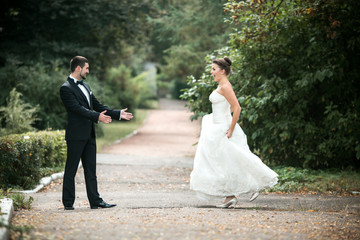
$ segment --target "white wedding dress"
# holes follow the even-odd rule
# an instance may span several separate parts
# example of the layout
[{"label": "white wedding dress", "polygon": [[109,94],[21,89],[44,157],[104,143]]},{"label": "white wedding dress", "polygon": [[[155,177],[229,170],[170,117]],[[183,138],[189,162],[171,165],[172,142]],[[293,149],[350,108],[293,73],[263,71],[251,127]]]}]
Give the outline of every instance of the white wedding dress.
[{"label": "white wedding dress", "polygon": [[204,116],[202,122],[201,133],[194,161],[193,170],[190,177],[190,189],[195,190],[200,198],[211,199],[215,199],[228,196],[237,196],[244,194],[257,192],[267,188],[273,187],[278,181],[277,174],[263,163],[256,155],[251,152],[247,143],[246,135],[237,123],[235,127],[231,139],[227,138],[226,133],[230,126],[232,119],[229,103],[224,96],[214,90],[209,97],[212,104],[212,109],[213,113]]}]

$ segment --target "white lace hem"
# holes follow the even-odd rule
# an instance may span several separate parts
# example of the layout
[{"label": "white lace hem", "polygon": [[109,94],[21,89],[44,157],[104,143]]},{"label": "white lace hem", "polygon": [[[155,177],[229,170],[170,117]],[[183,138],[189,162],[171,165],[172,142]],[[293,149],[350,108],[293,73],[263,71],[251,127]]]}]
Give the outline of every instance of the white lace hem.
[{"label": "white lace hem", "polygon": [[197,193],[196,194],[196,195],[199,199],[204,200],[217,200],[228,196],[232,196],[239,197],[246,194],[251,194],[255,192],[260,192],[273,187],[274,186],[278,183],[278,179],[276,176],[275,178],[268,182],[267,185],[264,185],[255,189],[251,189],[244,191],[233,192],[227,191],[221,191],[223,192],[216,191],[212,191],[208,189],[196,189],[192,187],[189,188]]}]

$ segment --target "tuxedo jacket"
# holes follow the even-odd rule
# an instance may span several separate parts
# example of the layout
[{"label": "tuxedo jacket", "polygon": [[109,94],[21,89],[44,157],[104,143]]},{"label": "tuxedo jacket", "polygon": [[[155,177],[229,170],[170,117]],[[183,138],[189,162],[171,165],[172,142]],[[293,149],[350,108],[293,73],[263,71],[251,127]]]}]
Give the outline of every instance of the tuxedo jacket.
[{"label": "tuxedo jacket", "polygon": [[90,97],[90,104],[82,91],[77,85],[72,78],[68,77],[67,81],[61,86],[60,91],[60,95],[63,103],[66,109],[68,116],[68,121],[66,129],[65,138],[67,140],[85,140],[89,138],[93,132],[95,134],[94,123],[98,123],[99,116],[101,111],[108,110],[105,114],[109,116],[113,119],[119,120],[121,114],[120,110],[114,110],[100,103],[96,98],[91,91],[90,87],[84,82],[84,86],[88,92]]}]

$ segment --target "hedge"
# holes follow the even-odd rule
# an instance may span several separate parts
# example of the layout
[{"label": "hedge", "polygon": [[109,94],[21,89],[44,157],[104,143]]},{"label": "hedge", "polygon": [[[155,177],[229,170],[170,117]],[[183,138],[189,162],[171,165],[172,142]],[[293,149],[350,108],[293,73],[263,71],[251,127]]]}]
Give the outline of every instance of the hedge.
[{"label": "hedge", "polygon": [[63,166],[66,160],[66,143],[64,137],[64,131],[41,131],[39,132],[32,132],[21,134],[16,134],[5,136],[0,138],[0,188],[5,189],[13,187],[20,187],[24,189],[31,189],[38,183],[41,178],[41,171],[46,168],[50,168],[59,166]]}]

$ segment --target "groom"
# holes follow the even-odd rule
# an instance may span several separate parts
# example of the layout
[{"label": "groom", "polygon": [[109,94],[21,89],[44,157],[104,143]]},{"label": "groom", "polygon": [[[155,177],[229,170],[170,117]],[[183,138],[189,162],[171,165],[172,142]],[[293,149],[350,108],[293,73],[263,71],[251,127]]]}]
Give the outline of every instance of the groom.
[{"label": "groom", "polygon": [[104,208],[110,208],[116,206],[115,204],[107,204],[100,196],[97,188],[96,165],[96,147],[95,128],[94,124],[99,122],[110,123],[112,119],[121,120],[121,119],[130,120],[134,116],[130,113],[126,112],[127,108],[120,110],[114,110],[100,103],[95,97],[91,91],[89,86],[83,81],[89,73],[89,64],[87,58],[80,56],[76,56],[70,60],[71,73],[67,80],[60,88],[60,95],[68,115],[68,123],[66,129],[65,137],[67,144],[67,157],[63,181],[63,187],[62,200],[65,210],[74,210],[73,206],[75,199],[75,177],[80,159],[81,158],[84,171],[87,195],[91,209]]}]

